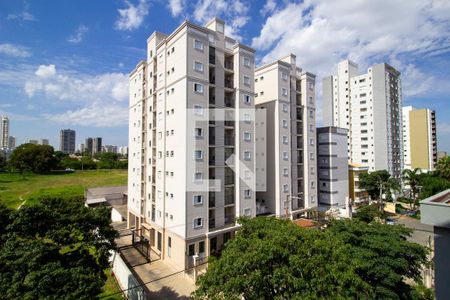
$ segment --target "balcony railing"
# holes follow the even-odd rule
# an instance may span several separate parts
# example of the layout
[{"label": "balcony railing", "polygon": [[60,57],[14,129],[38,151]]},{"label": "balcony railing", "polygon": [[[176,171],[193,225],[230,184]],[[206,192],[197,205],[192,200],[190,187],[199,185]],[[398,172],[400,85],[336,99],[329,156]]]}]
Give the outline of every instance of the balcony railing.
[{"label": "balcony railing", "polygon": [[227,146],[234,146],[234,137],[229,137],[225,136],[224,141],[224,145]]},{"label": "balcony railing", "polygon": [[226,88],[232,88],[230,89],[234,88],[233,81],[231,80],[226,79],[224,84]]},{"label": "balcony railing", "polygon": [[234,195],[225,195],[225,205],[230,205],[235,204],[235,199]]},{"label": "balcony railing", "polygon": [[225,225],[234,224],[235,222],[235,216],[233,215],[231,216],[225,216]]},{"label": "balcony railing", "polygon": [[231,61],[225,61],[225,64],[224,65],[225,69],[232,70],[233,70],[233,62]]},{"label": "balcony railing", "polygon": [[233,176],[225,176],[225,185],[231,185],[235,183],[235,177]]}]

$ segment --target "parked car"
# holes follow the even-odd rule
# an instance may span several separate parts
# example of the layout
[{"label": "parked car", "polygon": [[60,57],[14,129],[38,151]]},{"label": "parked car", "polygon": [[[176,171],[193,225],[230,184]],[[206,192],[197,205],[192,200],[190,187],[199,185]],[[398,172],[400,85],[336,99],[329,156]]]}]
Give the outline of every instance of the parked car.
[{"label": "parked car", "polygon": [[395,225],[397,224],[397,220],[391,218],[387,218],[386,220],[386,224],[391,225]]}]

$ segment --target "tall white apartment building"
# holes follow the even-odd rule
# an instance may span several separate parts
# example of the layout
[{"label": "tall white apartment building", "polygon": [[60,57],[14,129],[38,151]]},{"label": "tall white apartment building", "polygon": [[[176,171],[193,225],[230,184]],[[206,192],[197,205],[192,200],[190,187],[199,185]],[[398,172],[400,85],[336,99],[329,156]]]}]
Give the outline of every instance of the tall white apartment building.
[{"label": "tall white apartment building", "polygon": [[0,149],[5,149],[9,148],[9,118],[6,116],[1,116],[0,121]]},{"label": "tall white apartment building", "polygon": [[411,106],[407,106],[402,108],[403,126],[403,142],[404,160],[405,168],[410,169],[418,168],[427,171],[432,171],[438,159],[437,154],[436,122],[435,111],[428,109],[418,109]]},{"label": "tall white apartment building", "polygon": [[[307,209],[317,206],[316,136],[315,119],[315,75],[301,70],[296,64],[296,56],[291,54],[276,61],[260,67],[255,70],[255,78],[256,106],[258,111],[262,110],[266,113],[257,113],[257,159],[266,163],[257,163],[257,203],[258,213],[266,213],[296,218]],[[263,147],[258,147],[259,140],[266,139]],[[263,126],[264,130],[260,130],[259,126]],[[265,184],[265,188],[261,185]]]},{"label": "tall white apartment building", "polygon": [[334,126],[348,129],[348,147],[349,159],[354,163],[368,166],[370,171],[387,169],[394,177],[399,179],[403,168],[402,133],[402,97],[400,73],[390,65],[384,63],[370,67],[367,73],[358,76],[358,65],[348,60],[338,63],[338,74],[323,79],[323,121],[325,126]]},{"label": "tall white apartment building", "polygon": [[160,254],[161,258],[180,270],[191,267],[195,259],[205,257],[219,250],[225,242],[233,236],[236,229],[236,218],[243,215],[256,216],[254,184],[244,178],[254,178],[254,116],[250,113],[254,111],[254,50],[224,35],[224,21],[214,18],[203,27],[185,21],[175,31],[168,35],[156,31],[147,39],[147,60],[140,62],[130,75],[128,210],[129,227],[133,227],[148,239],[153,250]]}]

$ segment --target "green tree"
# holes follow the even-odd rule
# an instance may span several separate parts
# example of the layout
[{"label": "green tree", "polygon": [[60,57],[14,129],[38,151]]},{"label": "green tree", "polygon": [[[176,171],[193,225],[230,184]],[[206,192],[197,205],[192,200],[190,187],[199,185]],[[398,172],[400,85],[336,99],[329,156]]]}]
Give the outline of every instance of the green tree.
[{"label": "green tree", "polygon": [[435,173],[439,176],[450,181],[450,156],[446,156],[438,160],[437,164],[435,166]]},{"label": "green tree", "polygon": [[402,174],[404,182],[409,185],[410,189],[410,204],[412,204],[414,210],[416,209],[419,193],[420,179],[421,169],[417,168],[413,169],[415,170],[404,169]]},{"label": "green tree", "polygon": [[93,209],[85,207],[82,201],[55,199],[45,199],[42,203],[32,206],[25,206],[15,211],[6,211],[0,207],[1,222],[8,220],[0,239],[0,294],[7,299],[93,299],[99,294],[106,279],[104,271],[108,266],[109,251],[115,247],[114,239],[118,234],[110,225],[110,212],[108,208],[104,207]]},{"label": "green tree", "polygon": [[434,174],[426,173],[424,173],[419,176],[419,182],[421,187],[420,192],[419,199],[424,199],[432,196],[440,192],[450,188],[450,182],[448,179],[438,176]]},{"label": "green tree", "polygon": [[54,150],[52,146],[46,145],[37,145],[27,143],[29,144],[23,144],[16,148],[12,153],[9,162],[10,166],[18,170],[21,174],[25,171],[30,171],[34,173],[44,173],[49,171],[53,169],[57,166],[58,161],[54,155]]},{"label": "green tree", "polygon": [[354,217],[356,219],[366,223],[369,223],[373,221],[378,219],[383,220],[385,220],[387,216],[383,209],[380,208],[381,204],[373,203],[371,204],[364,205],[358,208]]},{"label": "green tree", "polygon": [[[285,299],[337,299],[352,298],[367,299],[384,298],[386,294],[394,298],[408,299],[411,288],[403,282],[403,276],[415,279],[418,278],[420,267],[425,258],[426,251],[423,247],[408,242],[403,238],[410,233],[406,229],[380,224],[371,225],[358,221],[334,221],[329,228],[323,231],[312,229],[303,229],[289,221],[273,218],[261,217],[250,219],[240,219],[242,226],[236,234],[235,238],[227,242],[226,246],[219,258],[210,257],[208,271],[197,280],[198,288],[193,295],[195,299],[242,299]],[[387,266],[385,267],[383,251],[387,251]],[[363,236],[354,236],[359,232]],[[368,249],[363,246],[366,242]]]},{"label": "green tree", "polygon": [[415,289],[404,281],[406,277],[420,283],[422,267],[426,262],[427,249],[420,245],[407,241],[407,237],[411,235],[412,230],[400,225],[387,225],[375,222],[375,223],[368,224],[355,220],[345,220],[332,222],[328,229],[329,233],[336,236],[346,244],[350,246],[348,254],[352,259],[352,265],[355,266],[355,274],[371,286],[370,290],[371,298],[378,299],[411,299]]},{"label": "green tree", "polygon": [[382,203],[382,194],[386,194],[386,200],[392,201],[392,192],[400,192],[400,185],[397,180],[390,175],[388,171],[384,170],[380,170],[369,173],[364,173],[360,174],[359,179],[359,183],[360,187],[365,189],[369,194],[372,199],[379,199]]}]

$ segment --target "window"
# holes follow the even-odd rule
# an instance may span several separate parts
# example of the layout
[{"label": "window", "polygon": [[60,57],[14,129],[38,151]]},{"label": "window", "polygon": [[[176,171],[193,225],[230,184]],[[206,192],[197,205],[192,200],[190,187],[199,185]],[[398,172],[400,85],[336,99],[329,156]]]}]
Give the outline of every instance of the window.
[{"label": "window", "polygon": [[199,243],[199,252],[200,256],[202,253],[204,256],[205,250],[205,243],[206,242],[202,241],[200,242]]},{"label": "window", "polygon": [[284,128],[288,128],[288,121],[286,120],[282,120],[282,127]]},{"label": "window", "polygon": [[168,256],[171,257],[171,250],[172,246],[171,237],[168,237]]},{"label": "window", "polygon": [[203,106],[197,104],[195,105],[194,106],[194,113],[197,115],[203,115]]},{"label": "window", "polygon": [[203,173],[201,172],[196,172],[194,175],[194,180],[197,181],[202,181],[203,179]]},{"label": "window", "polygon": [[199,40],[194,40],[194,48],[198,50],[203,51],[204,47],[203,42],[202,42]]},{"label": "window", "polygon": [[194,70],[199,72],[203,72],[204,70],[204,68],[203,63],[196,61],[194,61]]},{"label": "window", "polygon": [[250,67],[250,59],[248,57],[244,57],[244,66],[249,67]]},{"label": "window", "polygon": [[198,160],[202,160],[203,158],[203,154],[202,150],[195,150],[194,155],[195,159]]},{"label": "window", "polygon": [[288,77],[287,73],[283,72],[282,71],[281,76],[283,80],[287,80],[288,78]]},{"label": "window", "polygon": [[314,111],[312,110],[309,111],[309,116],[310,118],[314,118]]},{"label": "window", "polygon": [[288,160],[289,156],[288,158],[288,152],[287,151],[283,151],[283,160]]},{"label": "window", "polygon": [[310,155],[310,160],[314,160],[314,153],[311,152]]},{"label": "window", "polygon": [[314,144],[314,139],[310,139],[310,145],[313,146]]},{"label": "window", "polygon": [[284,112],[288,112],[288,105],[285,103],[283,103],[282,106],[282,108]]},{"label": "window", "polygon": [[195,218],[193,221],[193,228],[200,228],[204,225],[203,224],[202,218],[198,217],[200,218]]},{"label": "window", "polygon": [[283,190],[285,193],[289,192],[289,188],[288,184],[284,184],[283,186]]},{"label": "window", "polygon": [[288,94],[287,89],[286,88],[282,88],[282,94],[283,96],[287,96]]},{"label": "window", "polygon": [[201,195],[194,195],[193,198],[193,205],[199,205],[203,204],[203,196]]},{"label": "window", "polygon": [[199,83],[194,83],[194,91],[197,93],[203,94],[203,85]]},{"label": "window", "polygon": [[244,197],[247,198],[251,198],[251,190],[249,189],[245,189],[244,192]]},{"label": "window", "polygon": [[313,82],[309,82],[309,89],[312,90],[314,89],[314,83]]},{"label": "window", "polygon": [[250,77],[246,76],[244,76],[244,85],[250,86]]},{"label": "window", "polygon": [[203,129],[201,128],[195,128],[194,130],[196,138],[197,137],[202,137],[203,135]]},{"label": "window", "polygon": [[251,160],[251,152],[247,150],[245,151],[244,152],[244,160],[248,160],[247,161]]},{"label": "window", "polygon": [[290,174],[288,172],[288,168],[283,168],[283,176],[287,176],[286,177]]},{"label": "window", "polygon": [[288,144],[288,136],[283,136],[282,141],[283,139],[283,144]]},{"label": "window", "polygon": [[248,123],[249,122],[251,122],[251,118],[250,114],[246,113],[244,113],[243,117],[244,121]]},{"label": "window", "polygon": [[251,133],[249,132],[244,132],[244,140],[247,141],[251,141]]},{"label": "window", "polygon": [[244,94],[243,97],[244,103],[247,104],[251,104],[251,100],[250,95]]}]

